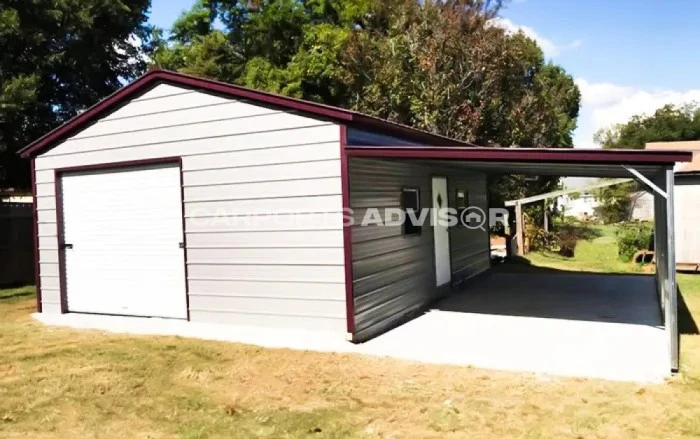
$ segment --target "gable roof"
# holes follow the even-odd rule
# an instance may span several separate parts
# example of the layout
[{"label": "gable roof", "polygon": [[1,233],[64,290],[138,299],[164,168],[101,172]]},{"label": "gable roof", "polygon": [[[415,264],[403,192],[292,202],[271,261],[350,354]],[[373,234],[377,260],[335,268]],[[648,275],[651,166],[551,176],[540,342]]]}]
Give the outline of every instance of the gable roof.
[{"label": "gable roof", "polygon": [[88,109],[30,144],[18,152],[24,158],[34,157],[48,150],[94,121],[109,113],[157,84],[163,83],[261,103],[331,120],[347,125],[365,129],[379,131],[414,142],[436,145],[451,145],[472,146],[474,145],[413,128],[357,112],[327,105],[256,90],[236,85],[164,70],[153,69]]},{"label": "gable roof", "polygon": [[683,141],[661,142],[653,142],[647,143],[645,149],[648,150],[665,150],[688,151],[693,153],[692,160],[688,163],[678,164],[675,170],[675,174],[696,173],[700,172],[700,140],[698,141]]}]

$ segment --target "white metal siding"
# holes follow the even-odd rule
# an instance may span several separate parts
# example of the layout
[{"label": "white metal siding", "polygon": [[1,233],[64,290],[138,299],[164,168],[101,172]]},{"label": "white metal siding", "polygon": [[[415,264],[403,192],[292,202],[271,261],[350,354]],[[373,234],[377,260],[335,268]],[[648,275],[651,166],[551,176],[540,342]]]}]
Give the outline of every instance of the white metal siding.
[{"label": "white metal siding", "polygon": [[[182,157],[191,321],[317,328],[345,331],[345,303],[340,172],[340,129],[336,124],[245,102],[167,85],[160,85],[35,159],[39,216],[40,271],[45,312],[57,312],[59,303],[56,218],[53,170],[57,168],[178,156]],[[269,216],[280,211],[287,213],[287,218]],[[289,257],[299,248],[299,258]]]},{"label": "white metal siding", "polygon": [[[72,248],[64,250],[67,305],[69,311],[76,312],[178,318],[187,318],[187,304],[185,284],[184,250],[179,245],[183,242],[180,173],[179,165],[168,164],[107,171],[68,173],[61,176],[60,186],[63,209],[63,238]],[[57,252],[41,250],[41,259],[46,262],[58,262]]]}]

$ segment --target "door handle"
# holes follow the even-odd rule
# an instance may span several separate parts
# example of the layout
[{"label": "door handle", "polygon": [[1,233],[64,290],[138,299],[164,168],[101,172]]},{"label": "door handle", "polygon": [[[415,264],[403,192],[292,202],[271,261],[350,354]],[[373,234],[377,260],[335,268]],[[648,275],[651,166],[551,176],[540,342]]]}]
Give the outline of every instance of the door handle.
[{"label": "door handle", "polygon": [[73,249],[73,244],[66,243],[62,243],[64,244],[61,244],[60,248],[64,250],[71,249]]},{"label": "door handle", "polygon": [[182,249],[186,248],[185,247],[185,246],[184,242],[180,242],[179,244],[179,248]]}]

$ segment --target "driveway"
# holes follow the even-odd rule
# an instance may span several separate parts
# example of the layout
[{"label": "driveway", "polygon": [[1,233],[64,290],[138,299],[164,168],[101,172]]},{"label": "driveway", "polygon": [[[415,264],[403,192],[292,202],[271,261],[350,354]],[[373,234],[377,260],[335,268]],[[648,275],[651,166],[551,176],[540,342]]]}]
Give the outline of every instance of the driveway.
[{"label": "driveway", "polygon": [[367,353],[427,362],[466,365],[491,369],[532,372],[545,374],[629,381],[660,382],[670,374],[666,336],[662,325],[653,276],[587,274],[493,273],[471,281],[461,290],[439,303],[427,313],[363,345],[361,350]]}]

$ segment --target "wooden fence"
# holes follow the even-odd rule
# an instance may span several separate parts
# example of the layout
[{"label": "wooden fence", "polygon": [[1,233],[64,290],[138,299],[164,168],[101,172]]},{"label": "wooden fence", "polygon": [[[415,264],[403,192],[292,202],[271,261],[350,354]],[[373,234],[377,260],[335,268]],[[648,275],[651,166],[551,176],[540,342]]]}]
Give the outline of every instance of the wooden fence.
[{"label": "wooden fence", "polygon": [[35,283],[35,276],[33,232],[33,205],[29,203],[8,203],[0,202],[0,285],[31,284]]}]

